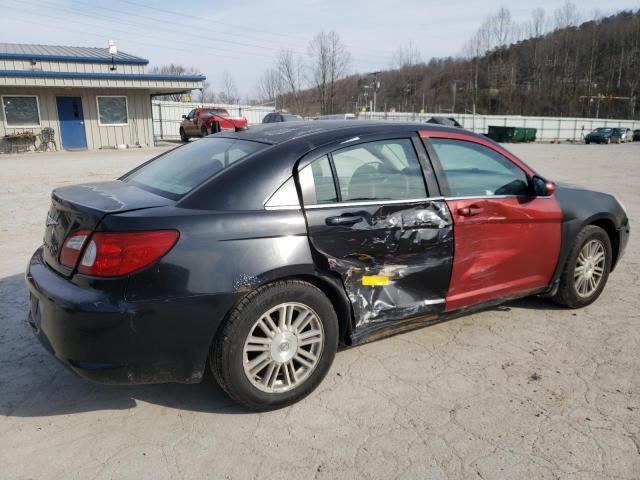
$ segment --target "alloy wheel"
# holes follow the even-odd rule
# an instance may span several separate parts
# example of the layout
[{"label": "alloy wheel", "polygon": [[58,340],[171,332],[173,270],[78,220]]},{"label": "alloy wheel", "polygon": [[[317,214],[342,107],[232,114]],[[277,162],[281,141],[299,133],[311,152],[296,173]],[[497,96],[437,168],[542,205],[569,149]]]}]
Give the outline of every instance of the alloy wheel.
[{"label": "alloy wheel", "polygon": [[244,344],[243,353],[243,365],[245,374],[251,383],[260,390],[269,393],[282,393],[292,390],[304,382],[316,367],[321,357],[325,339],[323,324],[316,313],[309,307],[300,303],[282,303],[270,309],[259,318],[251,328]]},{"label": "alloy wheel", "polygon": [[578,256],[574,272],[574,284],[576,292],[579,296],[585,298],[591,296],[598,288],[602,280],[606,261],[605,248],[602,242],[593,238],[583,246]]}]

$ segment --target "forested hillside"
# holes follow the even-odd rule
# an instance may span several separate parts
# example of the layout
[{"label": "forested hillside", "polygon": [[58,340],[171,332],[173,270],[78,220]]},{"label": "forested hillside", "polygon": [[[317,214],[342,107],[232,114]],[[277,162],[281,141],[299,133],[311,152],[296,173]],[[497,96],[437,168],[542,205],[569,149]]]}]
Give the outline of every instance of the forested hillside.
[{"label": "forested hillside", "polygon": [[[534,11],[530,21],[520,25],[513,23],[507,8],[487,18],[459,56],[422,62],[415,44],[399,49],[394,62],[395,68],[373,74],[352,75],[336,80],[331,90],[312,80],[312,87],[282,94],[281,103],[304,114],[359,111],[372,108],[373,90],[378,86],[376,111],[439,111],[472,112],[475,106],[477,113],[624,118],[640,118],[640,104],[635,100],[640,86],[640,11],[628,11],[579,23],[578,14],[567,2],[565,9],[557,10],[550,20],[541,9]],[[328,90],[332,100],[321,102],[321,92],[326,98]]]}]

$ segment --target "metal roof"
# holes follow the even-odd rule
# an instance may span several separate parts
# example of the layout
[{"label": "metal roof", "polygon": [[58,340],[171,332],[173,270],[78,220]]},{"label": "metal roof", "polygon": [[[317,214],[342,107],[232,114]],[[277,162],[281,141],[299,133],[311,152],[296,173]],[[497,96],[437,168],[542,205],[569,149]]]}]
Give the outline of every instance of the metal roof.
[{"label": "metal roof", "polygon": [[[60,46],[52,45],[0,43],[0,59],[25,59],[66,61],[96,63],[111,63],[112,57],[109,53],[108,48]],[[120,64],[130,64],[145,65],[150,62],[146,59],[134,56],[124,52],[119,51],[114,58],[114,62]]]},{"label": "metal roof", "polygon": [[194,82],[206,80],[206,76],[200,75],[176,75],[154,74],[133,74],[111,73],[66,72],[35,71],[23,70],[0,70],[0,76],[15,77],[48,78],[63,78],[113,80],[141,80],[164,81],[189,81]]}]

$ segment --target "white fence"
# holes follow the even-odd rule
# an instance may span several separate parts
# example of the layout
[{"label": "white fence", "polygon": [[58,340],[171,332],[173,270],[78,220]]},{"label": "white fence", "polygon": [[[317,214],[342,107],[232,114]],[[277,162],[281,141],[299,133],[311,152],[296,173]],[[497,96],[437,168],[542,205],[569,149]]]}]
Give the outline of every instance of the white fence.
[{"label": "white fence", "polygon": [[[584,118],[507,116],[493,115],[453,114],[446,113],[430,114],[406,113],[398,112],[390,113],[378,112],[374,113],[368,112],[357,115],[359,120],[383,120],[399,122],[412,122],[423,123],[433,116],[440,116],[454,118],[465,128],[481,134],[487,134],[489,126],[509,126],[514,127],[537,128],[537,141],[581,141],[584,135],[599,127],[627,127],[633,130],[640,129],[640,120],[623,120]],[[154,136],[156,140],[172,140],[179,139],[179,127],[182,120],[182,115],[186,115],[191,109],[203,106],[199,103],[188,103],[154,100],[152,104]],[[250,125],[261,123],[265,115],[274,111],[273,107],[245,105],[217,105],[227,109],[232,116],[242,116],[246,117]]]},{"label": "white fence", "polygon": [[[182,115],[188,114],[193,108],[198,108],[209,104],[189,103],[153,100],[152,105],[153,124],[154,136],[156,140],[172,140],[179,139],[179,130],[182,119]],[[216,104],[210,104],[228,109],[229,114],[233,116],[246,117],[249,124],[254,124],[261,123],[266,114],[274,111],[273,107],[269,107],[245,105],[231,105],[214,103]]]},{"label": "white fence", "polygon": [[589,118],[505,116],[495,115],[481,115],[440,113],[436,114],[398,113],[369,112],[359,114],[358,119],[365,120],[380,120],[423,123],[433,116],[447,117],[456,119],[463,127],[477,133],[486,134],[489,126],[507,126],[514,127],[537,128],[537,141],[581,141],[586,134],[596,128],[603,127],[626,127],[632,129],[640,129],[640,121],[636,120],[599,119]]}]

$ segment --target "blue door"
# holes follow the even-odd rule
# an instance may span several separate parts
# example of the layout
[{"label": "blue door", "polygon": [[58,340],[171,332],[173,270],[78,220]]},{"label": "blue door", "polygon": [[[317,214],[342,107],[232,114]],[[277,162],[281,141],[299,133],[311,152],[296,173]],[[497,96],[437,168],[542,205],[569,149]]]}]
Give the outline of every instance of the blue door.
[{"label": "blue door", "polygon": [[81,97],[62,97],[60,96],[56,98],[62,144],[63,148],[68,150],[83,149],[87,148]]}]

